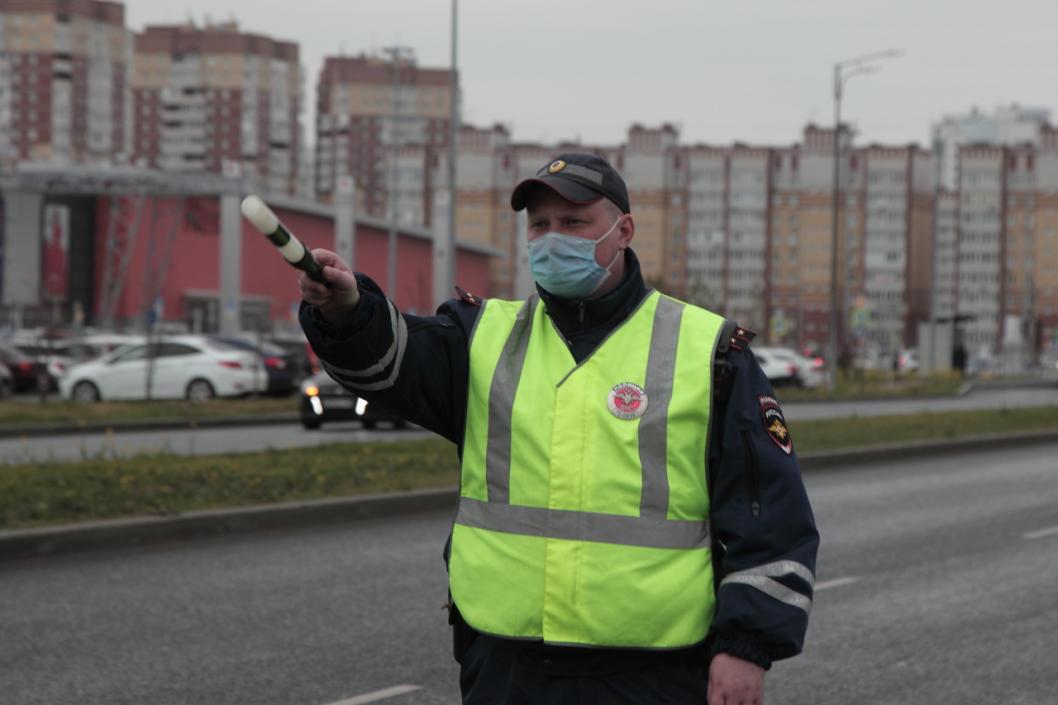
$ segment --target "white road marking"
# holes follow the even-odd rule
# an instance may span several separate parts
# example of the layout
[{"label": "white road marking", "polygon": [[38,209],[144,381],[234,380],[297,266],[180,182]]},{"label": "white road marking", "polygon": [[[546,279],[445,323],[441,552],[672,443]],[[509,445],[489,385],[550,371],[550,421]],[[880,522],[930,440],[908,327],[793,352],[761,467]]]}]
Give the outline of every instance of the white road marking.
[{"label": "white road marking", "polygon": [[858,577],[846,576],[822,582],[815,585],[814,590],[816,592],[827,589],[846,585],[854,583],[860,580]]},{"label": "white road marking", "polygon": [[398,685],[392,687],[368,693],[363,694],[344,700],[328,704],[330,705],[363,705],[404,694],[421,690],[422,686],[408,685]]},{"label": "white road marking", "polygon": [[1058,526],[1055,526],[1034,531],[1028,532],[1023,535],[1023,539],[1027,540],[1031,540],[1053,535],[1058,534]]}]

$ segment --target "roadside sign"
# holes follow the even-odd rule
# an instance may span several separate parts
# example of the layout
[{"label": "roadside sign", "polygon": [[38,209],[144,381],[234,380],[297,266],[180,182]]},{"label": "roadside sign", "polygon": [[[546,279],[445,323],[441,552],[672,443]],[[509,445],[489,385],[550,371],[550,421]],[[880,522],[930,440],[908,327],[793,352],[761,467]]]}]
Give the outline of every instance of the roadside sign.
[{"label": "roadside sign", "polygon": [[854,299],[850,313],[849,325],[855,337],[860,338],[864,336],[869,319],[869,309],[867,299],[863,295],[859,295]]},{"label": "roadside sign", "polygon": [[789,333],[792,327],[790,319],[787,318],[783,310],[779,309],[772,315],[770,323],[771,329],[770,331],[772,339],[777,340],[782,339],[785,335]]}]

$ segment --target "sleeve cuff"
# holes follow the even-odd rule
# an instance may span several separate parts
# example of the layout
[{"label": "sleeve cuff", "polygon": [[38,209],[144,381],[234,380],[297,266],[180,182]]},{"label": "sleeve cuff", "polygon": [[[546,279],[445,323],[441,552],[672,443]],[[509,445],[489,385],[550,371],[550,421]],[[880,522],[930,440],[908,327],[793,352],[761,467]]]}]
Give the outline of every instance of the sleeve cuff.
[{"label": "sleeve cuff", "polygon": [[723,653],[756,664],[764,669],[769,670],[772,664],[772,660],[768,651],[761,642],[752,635],[746,632],[732,633],[716,632],[710,650],[710,661],[716,654]]},{"label": "sleeve cuff", "polygon": [[359,307],[348,319],[337,322],[331,322],[324,318],[317,307],[305,304],[308,317],[312,324],[322,335],[326,340],[337,342],[345,341],[351,338],[364,327],[362,322],[357,322]]},{"label": "sleeve cuff", "polygon": [[370,289],[371,282],[366,279],[367,285],[361,280],[361,276],[357,274],[357,281],[360,288],[360,300],[352,311],[344,320],[333,322],[326,320],[315,306],[302,302],[303,315],[308,321],[319,333],[326,342],[346,342],[365,329],[371,321],[373,306],[364,300],[371,299],[374,294]]}]

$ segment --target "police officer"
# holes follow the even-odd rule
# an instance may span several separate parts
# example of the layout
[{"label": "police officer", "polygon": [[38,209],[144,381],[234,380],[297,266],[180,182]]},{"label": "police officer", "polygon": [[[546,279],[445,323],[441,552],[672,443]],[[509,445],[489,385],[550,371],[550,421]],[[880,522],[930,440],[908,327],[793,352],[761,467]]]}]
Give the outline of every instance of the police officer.
[{"label": "police officer", "polygon": [[763,702],[764,674],[773,661],[800,653],[811,607],[818,536],[783,413],[747,344],[753,334],[710,312],[647,289],[631,245],[636,229],[624,180],[608,162],[592,154],[562,154],[514,189],[511,207],[528,211],[528,253],[538,292],[525,301],[484,300],[464,292],[429,318],[402,314],[369,277],[353,272],[331,251],[314,251],[331,286],[327,288],[300,275],[302,327],[327,372],[347,389],[455,442],[462,462],[459,506],[445,550],[450,580],[450,611],[464,703],[506,705],[537,703],[696,703],[747,705]]}]

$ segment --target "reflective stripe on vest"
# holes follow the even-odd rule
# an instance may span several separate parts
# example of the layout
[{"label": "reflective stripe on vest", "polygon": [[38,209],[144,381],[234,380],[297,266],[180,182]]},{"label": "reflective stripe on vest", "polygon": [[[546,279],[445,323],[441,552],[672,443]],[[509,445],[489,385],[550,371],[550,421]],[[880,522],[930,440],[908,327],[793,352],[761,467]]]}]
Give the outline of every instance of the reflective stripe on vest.
[{"label": "reflective stripe on vest", "polygon": [[[669,648],[692,644],[704,638],[713,611],[708,526],[708,496],[705,484],[712,358],[723,319],[654,292],[578,366],[535,295],[527,302],[487,301],[472,335],[470,380],[460,505],[454,524],[450,574],[453,597],[469,623],[481,631],[514,638],[540,638],[553,643]],[[624,382],[643,387],[646,407],[638,418],[622,418],[607,409],[607,393]]]}]

